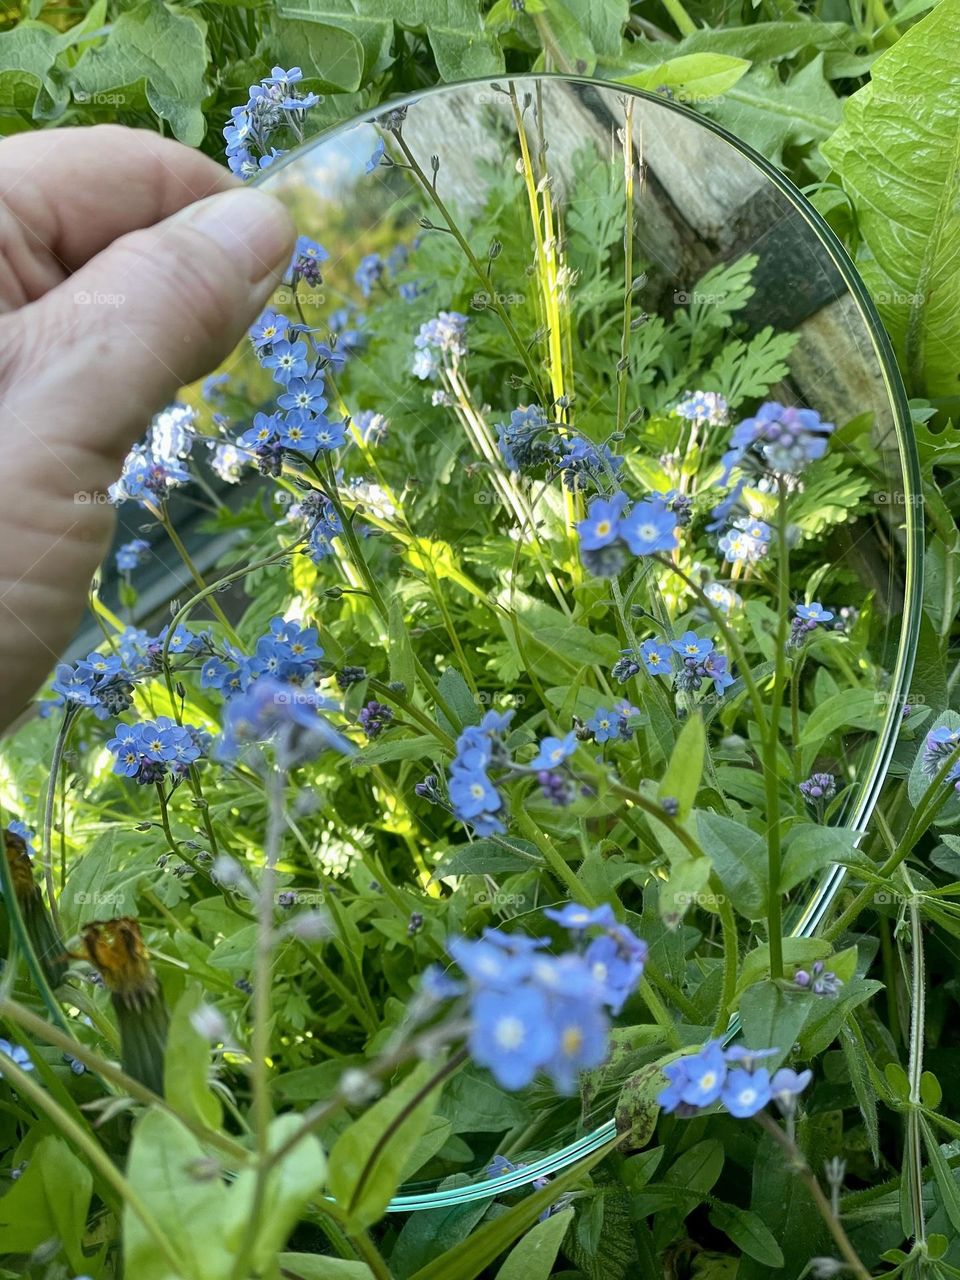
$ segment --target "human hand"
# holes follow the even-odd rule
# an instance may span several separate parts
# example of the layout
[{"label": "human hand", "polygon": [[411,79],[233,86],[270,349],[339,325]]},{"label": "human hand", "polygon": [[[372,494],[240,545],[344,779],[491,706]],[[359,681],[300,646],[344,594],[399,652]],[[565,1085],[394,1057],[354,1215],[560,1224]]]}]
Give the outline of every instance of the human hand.
[{"label": "human hand", "polygon": [[114,518],[104,493],[117,478],[127,451],[181,386],[209,372],[229,353],[269,298],[292,253],[296,233],[288,213],[272,196],[240,186],[226,170],[198,152],[146,131],[101,126],[15,135],[0,144],[0,438],[0,718],[0,730],[16,716],[58,659],[81,617],[91,577],[109,544]]}]

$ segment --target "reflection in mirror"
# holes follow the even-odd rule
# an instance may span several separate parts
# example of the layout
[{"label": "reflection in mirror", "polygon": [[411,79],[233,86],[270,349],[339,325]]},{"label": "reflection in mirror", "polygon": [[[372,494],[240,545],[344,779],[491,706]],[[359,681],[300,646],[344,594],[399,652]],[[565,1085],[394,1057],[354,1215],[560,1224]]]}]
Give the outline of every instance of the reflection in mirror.
[{"label": "reflection in mirror", "polygon": [[[136,713],[175,717],[180,770],[154,766],[164,815],[139,848],[179,865],[205,940],[163,943],[220,989],[237,1036],[246,1037],[264,981],[275,1022],[252,1045],[269,1056],[274,1103],[309,1114],[328,1150],[357,1115],[405,1138],[391,1187],[407,1183],[395,1209],[486,1197],[555,1171],[629,1125],[637,1147],[649,1139],[669,1055],[725,1033],[745,988],[769,974],[800,1000],[849,976],[813,930],[828,910],[899,733],[913,736],[926,713],[906,696],[916,619],[916,497],[900,387],[850,268],[800,198],[728,139],[669,101],[555,77],[448,87],[337,131],[275,163],[259,182],[291,207],[301,236],[288,277],[241,351],[156,428],[180,433],[215,515],[219,561],[196,570],[215,590],[184,591],[173,624],[141,657]],[[109,748],[134,787],[150,758],[121,726]],[[140,506],[176,530],[177,476]],[[74,930],[99,914],[69,894],[62,912]],[[248,1077],[225,1051],[224,1076],[242,1095]],[[374,1196],[362,1170],[337,1198]],[[135,459],[119,492],[137,497]],[[153,822],[153,787],[143,788],[145,822]]]}]

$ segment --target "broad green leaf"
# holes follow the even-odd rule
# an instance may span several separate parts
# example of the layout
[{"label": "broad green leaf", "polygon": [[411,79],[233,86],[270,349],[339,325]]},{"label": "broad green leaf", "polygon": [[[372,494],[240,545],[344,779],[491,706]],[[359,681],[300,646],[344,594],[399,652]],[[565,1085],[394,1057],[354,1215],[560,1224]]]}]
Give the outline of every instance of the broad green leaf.
[{"label": "broad green leaf", "polygon": [[[789,970],[793,967],[807,967],[817,960],[825,960],[831,950],[829,943],[821,939],[791,937],[783,939],[783,957],[785,965]],[[762,944],[749,952],[744,959],[739,982],[738,990],[742,991],[768,975],[770,960],[768,944]]]},{"label": "broad green leaf", "polygon": [[[278,18],[273,22],[269,39],[270,59],[285,65],[300,65],[306,79],[312,86],[315,82],[320,90],[334,93],[351,92],[360,87],[364,65],[364,49],[356,35],[341,26],[311,21],[295,21]],[[412,689],[412,682],[407,686]]]},{"label": "broad green leaf", "polygon": [[282,16],[315,23],[352,34],[360,42],[364,56],[364,80],[368,79],[376,67],[387,64],[394,33],[393,15],[377,0],[277,0],[277,12]]},{"label": "broad green leaf", "polygon": [[208,1040],[194,1028],[191,1017],[202,1003],[203,991],[199,984],[193,984],[179,999],[171,1017],[164,1060],[164,1097],[182,1117],[198,1121],[214,1129],[219,1128],[221,1120],[221,1105],[209,1085],[210,1047]]},{"label": "broad green leaf", "polygon": [[873,63],[870,83],[847,100],[842,125],[821,149],[854,200],[864,251],[857,260],[915,394],[933,397],[957,395],[956,351],[960,345],[960,210],[956,197],[960,168],[960,0],[944,0]]},{"label": "broad green leaf", "polygon": [[85,1263],[82,1247],[93,1184],[92,1174],[63,1139],[52,1135],[40,1139],[31,1153],[25,1170],[0,1200],[0,1249],[5,1253],[29,1253],[51,1238],[59,1237],[73,1267],[79,1271],[84,1269]]},{"label": "broad green leaf", "polygon": [[564,0],[544,0],[544,14],[536,20],[542,43],[549,50],[553,64],[558,70],[579,75],[592,75],[597,59],[596,50],[588,34]]},{"label": "broad green leaf", "polygon": [[804,146],[824,140],[833,133],[841,119],[841,103],[826,80],[824,73],[824,56],[821,52],[787,81],[783,80],[775,67],[763,65],[752,67],[735,86],[715,101],[705,104],[704,110],[732,132],[757,149],[773,164],[781,163],[785,146]]},{"label": "broad green leaf", "polygon": [[780,881],[780,893],[785,894],[832,863],[843,861],[853,850],[858,834],[848,828],[819,826],[815,824],[801,824],[791,830],[784,850]]},{"label": "broad green leaf", "polygon": [[775,1238],[760,1216],[755,1212],[724,1203],[716,1203],[711,1206],[709,1217],[713,1226],[722,1231],[748,1256],[771,1267],[780,1268],[784,1262],[783,1254]]},{"label": "broad green leaf", "polygon": [[11,30],[0,33],[0,131],[8,134],[29,128],[31,117],[41,114],[49,116],[64,109],[69,96],[54,68],[62,38],[46,23],[24,20]]},{"label": "broad green leaf", "polygon": [[[221,1231],[227,1216],[228,1189],[218,1177],[210,1178],[201,1172],[207,1164],[207,1152],[179,1120],[166,1111],[151,1108],[135,1123],[126,1176],[139,1201],[148,1207],[150,1213],[180,1261],[177,1275],[185,1280],[222,1280],[230,1274],[234,1261]],[[171,1280],[171,1268],[150,1232],[127,1201],[123,1215],[125,1273],[140,1280]]]},{"label": "broad green leaf", "polygon": [[737,821],[709,811],[698,811],[696,815],[698,838],[735,910],[748,919],[759,919],[765,914],[767,891],[767,843],[764,837]]},{"label": "broad green leaf", "polygon": [[470,1237],[415,1273],[411,1280],[475,1280],[504,1250],[536,1221],[542,1212],[569,1190],[573,1189],[593,1167],[614,1150],[619,1140],[614,1140],[566,1170],[546,1186],[523,1199],[520,1203],[480,1226]]},{"label": "broad green leaf", "polygon": [[373,1275],[367,1263],[320,1255],[301,1253],[281,1253],[277,1260],[280,1266],[287,1274],[295,1275],[301,1280],[374,1280]]},{"label": "broad green leaf", "polygon": [[813,1057],[826,1050],[839,1035],[852,1010],[869,999],[882,989],[882,983],[868,978],[845,979],[838,995],[831,997],[815,997],[816,1003],[800,1036],[803,1053],[807,1057]]},{"label": "broad green leaf", "polygon": [[819,998],[804,991],[786,992],[771,980],[765,980],[746,990],[739,1001],[745,1043],[752,1049],[774,1048],[779,1052],[762,1064],[772,1072],[792,1055],[794,1045],[809,1016],[814,1012],[814,1002]]},{"label": "broad green leaf", "polygon": [[353,1230],[361,1230],[379,1220],[395,1192],[412,1148],[425,1132],[435,1108],[439,1087],[435,1088],[406,1114],[414,1100],[436,1071],[436,1063],[423,1062],[399,1085],[368,1109],[341,1134],[330,1153],[329,1189]]},{"label": "broad green leaf", "polygon": [[538,1223],[515,1246],[497,1273],[497,1280],[548,1280],[565,1234],[573,1219],[574,1211],[571,1207]]},{"label": "broad green leaf", "polygon": [[[912,806],[916,806],[930,786],[932,779],[924,770],[925,743],[921,740],[908,780],[908,796]],[[941,728],[946,728],[952,731],[960,730],[960,714],[954,711],[944,711],[928,728],[928,732]]]},{"label": "broad green leaf", "polygon": [[846,689],[820,702],[808,717],[802,728],[798,745],[801,749],[801,773],[804,777],[810,770],[818,752],[831,736],[837,733],[848,733],[855,729],[878,730],[882,722],[884,710],[873,689]]},{"label": "broad green leaf", "polygon": [[191,146],[198,146],[206,130],[201,104],[206,94],[205,75],[208,59],[205,24],[196,16],[175,11],[165,4],[148,1],[118,15],[102,44],[86,49],[73,70],[71,79],[75,97],[130,90],[144,84],[148,106],[162,119],[168,122],[179,140]]},{"label": "broad green leaf", "polygon": [[[234,1256],[242,1246],[251,1215],[257,1208],[257,1229],[252,1255],[252,1270],[264,1275],[309,1203],[325,1185],[327,1170],[323,1150],[315,1135],[308,1135],[300,1140],[271,1170],[262,1193],[262,1200],[258,1206],[256,1198],[256,1171],[250,1167],[240,1174],[229,1191],[229,1214],[220,1227],[223,1237]],[[269,1127],[268,1148],[275,1153],[300,1130],[303,1122],[299,1114],[289,1113],[274,1118]]]},{"label": "broad green leaf", "polygon": [[698,714],[693,714],[686,721],[675,744],[668,766],[658,787],[658,798],[674,798],[678,803],[677,819],[682,822],[686,820],[695,801],[702,777],[706,740],[703,718]]},{"label": "broad green leaf", "polygon": [[748,71],[750,63],[742,58],[714,52],[683,54],[638,72],[617,76],[618,81],[637,88],[656,91],[663,87],[671,89],[678,99],[699,102],[718,97],[733,87]]},{"label": "broad green leaf", "polygon": [[[503,58],[497,42],[484,28],[477,5],[470,0],[395,0],[388,11],[401,26],[425,31],[435,58],[440,80],[449,81],[496,74],[504,69]],[[363,6],[375,11],[375,4],[369,3]]]},{"label": "broad green leaf", "polygon": [[451,667],[444,671],[437,684],[437,690],[456,719],[456,724],[450,725],[443,714],[438,711],[438,721],[447,731],[457,734],[466,726],[478,723],[481,717],[477,702],[466,681],[456,668]]},{"label": "broad green leaf", "polygon": [[660,887],[659,906],[662,920],[670,928],[677,928],[689,910],[694,906],[709,907],[715,905],[708,890],[712,868],[708,858],[690,858],[672,865],[667,881]]},{"label": "broad green leaf", "polygon": [[[534,866],[542,865],[542,856],[533,844],[511,836],[503,838],[500,842],[485,838],[479,839],[452,852],[434,869],[433,880],[455,875],[499,874],[503,875],[528,871]],[[513,854],[507,846],[512,846],[521,851]]]}]

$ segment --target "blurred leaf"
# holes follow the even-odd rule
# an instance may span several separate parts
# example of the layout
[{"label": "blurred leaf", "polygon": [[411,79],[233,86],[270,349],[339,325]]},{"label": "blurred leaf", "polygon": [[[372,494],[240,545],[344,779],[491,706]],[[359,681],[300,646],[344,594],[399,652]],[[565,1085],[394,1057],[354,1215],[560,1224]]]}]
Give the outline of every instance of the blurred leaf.
[{"label": "blurred leaf", "polygon": [[164,1097],[182,1117],[200,1122],[214,1129],[219,1128],[222,1116],[219,1100],[210,1088],[208,1079],[211,1061],[209,1040],[193,1027],[191,1016],[203,1003],[203,987],[196,982],[186,990],[177,1002],[170,1020],[164,1062]]},{"label": "blurred leaf", "polygon": [[514,1247],[497,1273],[497,1280],[548,1280],[565,1234],[574,1216],[574,1208],[568,1208],[537,1223]]}]

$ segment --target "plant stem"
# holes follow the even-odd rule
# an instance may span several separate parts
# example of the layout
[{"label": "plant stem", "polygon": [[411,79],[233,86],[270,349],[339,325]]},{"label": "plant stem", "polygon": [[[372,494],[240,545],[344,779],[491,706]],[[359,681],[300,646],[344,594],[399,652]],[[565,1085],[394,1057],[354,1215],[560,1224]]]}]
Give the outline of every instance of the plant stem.
[{"label": "plant stem", "polygon": [[768,882],[767,891],[767,922],[771,979],[777,980],[783,977],[782,902],[780,889],[782,854],[778,758],[780,742],[780,711],[787,664],[786,646],[789,635],[789,561],[787,493],[782,478],[778,482],[777,530],[778,538],[778,617],[773,688],[764,744],[763,772],[767,817]]},{"label": "plant stem", "polygon": [[859,1280],[871,1280],[870,1274],[853,1248],[839,1219],[834,1213],[830,1203],[800,1150],[768,1112],[762,1111],[753,1117],[782,1149],[788,1158],[789,1166],[801,1177],[848,1267]]}]

